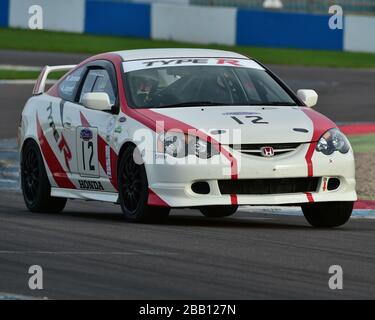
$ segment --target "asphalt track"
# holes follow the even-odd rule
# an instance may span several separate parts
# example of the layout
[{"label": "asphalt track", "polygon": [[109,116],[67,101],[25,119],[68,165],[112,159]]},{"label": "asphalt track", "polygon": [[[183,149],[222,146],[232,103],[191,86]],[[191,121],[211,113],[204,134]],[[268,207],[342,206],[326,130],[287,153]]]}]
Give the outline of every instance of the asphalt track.
[{"label": "asphalt track", "polygon": [[[133,299],[294,299],[311,299],[315,298],[332,299],[375,299],[375,253],[373,244],[375,240],[375,219],[354,218],[343,227],[331,230],[316,230],[310,227],[300,215],[282,216],[277,211],[258,209],[241,209],[233,218],[217,219],[206,219],[194,210],[175,210],[165,225],[130,224],[123,221],[119,208],[115,205],[92,202],[70,201],[66,210],[61,214],[32,214],[26,211],[20,192],[2,189],[0,193],[0,292],[18,295],[56,299],[74,298]],[[317,89],[321,97],[319,109],[337,121],[375,121],[374,102],[375,72],[369,71],[275,67],[271,67],[294,88],[303,86]],[[0,139],[14,138],[20,111],[31,90],[31,85],[10,85],[0,84],[0,103],[2,110],[0,121]],[[32,65],[74,63],[80,61],[80,56],[0,52],[0,64]],[[34,264],[42,266],[44,273],[44,291],[31,291],[28,287],[28,268]],[[344,272],[344,290],[331,290],[328,286],[330,265],[340,265]],[[6,156],[12,157],[11,150],[6,150],[0,154],[0,161]]]}]

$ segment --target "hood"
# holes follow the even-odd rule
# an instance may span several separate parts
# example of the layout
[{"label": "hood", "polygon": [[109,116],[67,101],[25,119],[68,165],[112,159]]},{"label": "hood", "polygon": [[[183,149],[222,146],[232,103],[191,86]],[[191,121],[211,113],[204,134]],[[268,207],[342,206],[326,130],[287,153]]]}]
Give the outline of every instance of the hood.
[{"label": "hood", "polygon": [[185,131],[190,128],[198,129],[224,144],[252,143],[256,144],[271,143],[297,143],[316,141],[327,130],[335,126],[335,124],[324,116],[317,112],[305,107],[253,106],[213,106],[203,107],[140,109],[136,110],[154,121],[164,121],[165,130],[178,129]]}]

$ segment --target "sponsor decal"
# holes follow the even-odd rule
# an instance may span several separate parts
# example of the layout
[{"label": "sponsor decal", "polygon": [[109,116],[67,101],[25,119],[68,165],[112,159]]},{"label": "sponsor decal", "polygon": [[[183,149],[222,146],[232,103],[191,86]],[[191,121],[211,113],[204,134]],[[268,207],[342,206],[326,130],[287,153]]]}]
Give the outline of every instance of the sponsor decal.
[{"label": "sponsor decal", "polygon": [[86,128],[84,129],[82,129],[80,133],[80,138],[85,141],[89,141],[93,139],[93,133],[90,129]]},{"label": "sponsor decal", "polygon": [[112,178],[111,163],[111,150],[109,145],[106,145],[105,148],[106,165],[106,171],[109,178],[110,179]]},{"label": "sponsor decal", "polygon": [[60,136],[56,128],[56,127],[53,116],[52,111],[52,101],[47,108],[48,116],[49,125],[52,130],[53,136],[57,144],[59,142]]},{"label": "sponsor decal", "polygon": [[97,181],[79,180],[78,180],[80,187],[80,189],[89,190],[100,191],[104,191],[104,187],[102,186],[101,182]]},{"label": "sponsor decal", "polygon": [[111,140],[112,133],[114,129],[115,125],[115,119],[113,116],[109,121],[106,128],[106,140],[108,144]]},{"label": "sponsor decal", "polygon": [[121,133],[122,131],[122,127],[121,126],[117,126],[115,129],[115,133]]},{"label": "sponsor decal", "polygon": [[64,115],[64,110],[65,102],[67,101],[61,100],[60,105],[60,111],[61,123],[65,122],[64,121],[63,117]]},{"label": "sponsor decal", "polygon": [[49,125],[52,130],[52,133],[55,140],[60,151],[64,154],[65,162],[67,168],[70,172],[70,164],[69,164],[72,158],[72,154],[68,145],[62,133],[60,138],[60,135],[58,131],[57,131],[53,116],[52,104],[51,102],[47,108],[47,112],[49,113],[48,117]]},{"label": "sponsor decal", "polygon": [[265,69],[253,60],[247,59],[206,58],[178,58],[176,59],[172,59],[142,60],[123,62],[123,67],[126,72],[145,69],[165,67],[188,66],[200,66],[204,65],[215,66],[223,66],[249,68],[261,70]]},{"label": "sponsor decal", "polygon": [[[242,118],[246,118],[244,119],[240,119],[239,116],[233,116],[232,114],[231,118],[237,123],[241,125],[245,124],[245,122],[248,123],[250,122],[254,124],[269,124],[269,122],[265,121],[263,121],[263,117],[255,115],[246,115]],[[250,119],[252,120],[249,120]]]},{"label": "sponsor decal", "polygon": [[223,113],[223,115],[235,116],[236,115],[251,115],[260,114],[257,112],[247,112],[242,111],[238,112],[231,112]]},{"label": "sponsor decal", "polygon": [[[151,67],[154,65],[164,66],[171,65],[191,64],[208,64],[209,60],[210,59],[206,59],[197,58],[193,59],[173,59],[163,60],[145,61],[141,63],[147,67]],[[235,61],[235,65],[238,65],[238,61],[233,60],[231,61]]]}]

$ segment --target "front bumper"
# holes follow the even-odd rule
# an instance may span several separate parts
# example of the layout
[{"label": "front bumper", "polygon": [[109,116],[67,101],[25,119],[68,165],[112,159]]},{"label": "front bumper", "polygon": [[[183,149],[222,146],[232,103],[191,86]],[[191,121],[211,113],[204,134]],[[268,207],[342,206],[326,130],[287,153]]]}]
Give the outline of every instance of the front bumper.
[{"label": "front bumper", "polygon": [[[330,156],[315,151],[312,158],[313,176],[319,178],[316,190],[308,192],[300,192],[269,194],[221,194],[218,180],[231,180],[231,162],[221,155],[216,156],[207,161],[191,156],[181,159],[168,159],[175,163],[151,164],[145,164],[150,188],[171,207],[189,207],[215,205],[229,205],[233,204],[246,205],[267,205],[296,204],[309,202],[344,201],[355,201],[357,197],[355,190],[355,169],[353,153],[351,149],[346,155],[336,152]],[[305,157],[309,144],[302,145],[293,152],[271,158],[266,158],[243,154],[233,150],[229,150],[237,161],[238,171],[238,179],[269,179],[302,178],[307,177],[307,163]],[[193,191],[192,186],[196,182],[206,182],[209,186],[209,194],[200,194]],[[337,189],[329,191],[327,187],[327,180],[334,177],[340,180],[340,184]],[[155,157],[161,157],[157,153]]]}]

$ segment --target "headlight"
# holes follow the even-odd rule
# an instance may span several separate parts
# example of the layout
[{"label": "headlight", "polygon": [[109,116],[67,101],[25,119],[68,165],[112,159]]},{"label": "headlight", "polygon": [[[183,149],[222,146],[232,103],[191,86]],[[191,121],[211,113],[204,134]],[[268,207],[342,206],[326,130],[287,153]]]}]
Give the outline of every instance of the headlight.
[{"label": "headlight", "polygon": [[218,153],[218,151],[209,143],[203,140],[198,137],[191,135],[184,134],[180,132],[167,132],[159,135],[158,140],[158,153],[165,153],[178,158],[186,157],[188,155],[196,155],[197,157],[207,159]]},{"label": "headlight", "polygon": [[186,141],[185,134],[177,132],[168,132],[164,134],[160,134],[158,140],[158,152],[161,153],[165,153],[170,155],[174,157],[181,158],[187,156]]},{"label": "headlight", "polygon": [[338,129],[334,128],[329,130],[322,135],[317,144],[316,149],[317,151],[321,152],[326,155],[331,155],[334,151],[338,151],[344,154],[348,152],[350,148],[350,147],[349,143],[347,139]]}]

